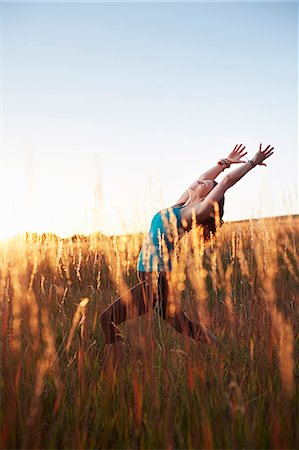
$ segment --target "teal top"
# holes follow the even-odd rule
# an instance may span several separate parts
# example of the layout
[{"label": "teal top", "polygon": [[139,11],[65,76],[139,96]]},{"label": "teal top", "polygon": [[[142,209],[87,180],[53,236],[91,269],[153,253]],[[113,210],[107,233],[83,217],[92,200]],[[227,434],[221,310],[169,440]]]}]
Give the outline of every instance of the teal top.
[{"label": "teal top", "polygon": [[165,209],[159,212],[153,217],[148,234],[145,239],[138,259],[137,270],[143,272],[158,272],[167,270],[171,271],[171,260],[177,243],[184,231],[179,207],[174,207]]}]

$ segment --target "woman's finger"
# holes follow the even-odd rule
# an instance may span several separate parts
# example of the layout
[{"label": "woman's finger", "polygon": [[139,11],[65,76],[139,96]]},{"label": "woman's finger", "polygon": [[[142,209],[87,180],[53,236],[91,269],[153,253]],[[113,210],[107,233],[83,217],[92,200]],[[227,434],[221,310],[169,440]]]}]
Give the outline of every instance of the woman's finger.
[{"label": "woman's finger", "polygon": [[[270,153],[264,154],[263,161],[268,158],[274,153],[272,152]],[[261,165],[265,165],[267,164],[263,164]]]},{"label": "woman's finger", "polygon": [[272,149],[270,147],[270,149],[264,152],[264,154],[268,155],[268,154],[272,153],[270,154],[274,153]]}]

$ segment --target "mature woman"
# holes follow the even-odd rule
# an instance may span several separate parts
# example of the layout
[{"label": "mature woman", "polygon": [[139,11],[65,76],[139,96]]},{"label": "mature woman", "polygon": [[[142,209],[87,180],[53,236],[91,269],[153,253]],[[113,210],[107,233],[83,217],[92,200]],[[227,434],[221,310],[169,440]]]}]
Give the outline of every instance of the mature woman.
[{"label": "mature woman", "polygon": [[[215,166],[201,175],[180,198],[175,205],[157,213],[152,220],[149,232],[144,241],[138,260],[138,277],[140,282],[130,290],[126,296],[121,297],[108,306],[102,313],[100,317],[101,324],[104,332],[106,344],[114,344],[121,339],[118,330],[118,325],[127,320],[154,310],[177,331],[193,338],[209,342],[215,339],[209,331],[200,324],[190,321],[183,311],[171,307],[170,296],[170,278],[175,247],[179,239],[187,232],[191,230],[195,216],[197,225],[202,225],[204,230],[203,239],[207,240],[216,231],[215,202],[219,205],[220,220],[223,214],[224,196],[225,192],[234,185],[247,173],[258,165],[267,166],[263,161],[273,154],[273,148],[269,144],[263,151],[261,143],[259,150],[251,160],[246,161],[242,159],[247,153],[241,143],[235,146],[234,150],[224,159],[219,160]],[[233,164],[243,163],[242,165],[227,175],[218,184],[214,181],[218,175]]]}]

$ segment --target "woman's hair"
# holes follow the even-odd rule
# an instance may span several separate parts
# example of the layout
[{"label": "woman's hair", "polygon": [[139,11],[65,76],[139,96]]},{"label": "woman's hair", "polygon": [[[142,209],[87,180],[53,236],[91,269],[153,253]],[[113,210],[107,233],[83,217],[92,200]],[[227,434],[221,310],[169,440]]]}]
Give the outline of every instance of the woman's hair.
[{"label": "woman's hair", "polygon": [[[213,216],[209,217],[206,221],[202,223],[204,240],[205,242],[211,240],[211,237],[215,235],[217,228],[217,219],[215,220],[214,214]],[[219,210],[219,225],[222,226],[223,222],[222,218],[224,214],[224,204],[225,198],[224,196],[219,200],[218,204]],[[214,179],[214,187],[218,184]]]}]

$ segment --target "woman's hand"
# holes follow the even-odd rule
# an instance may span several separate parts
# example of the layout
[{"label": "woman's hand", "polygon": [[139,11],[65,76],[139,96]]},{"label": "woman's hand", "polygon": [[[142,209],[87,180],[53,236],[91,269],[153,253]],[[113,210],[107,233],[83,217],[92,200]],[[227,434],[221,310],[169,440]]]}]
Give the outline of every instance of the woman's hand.
[{"label": "woman's hand", "polygon": [[272,155],[274,147],[272,147],[269,145],[264,149],[266,150],[262,150],[262,144],[260,144],[259,150],[252,159],[251,161],[255,164],[253,165],[259,165],[266,166],[266,164],[262,162]]},{"label": "woman's hand", "polygon": [[230,164],[243,163],[247,162],[246,161],[241,159],[242,158],[248,153],[243,150],[245,150],[245,146],[242,147],[242,144],[237,144],[232,152],[228,155],[227,159]]}]

